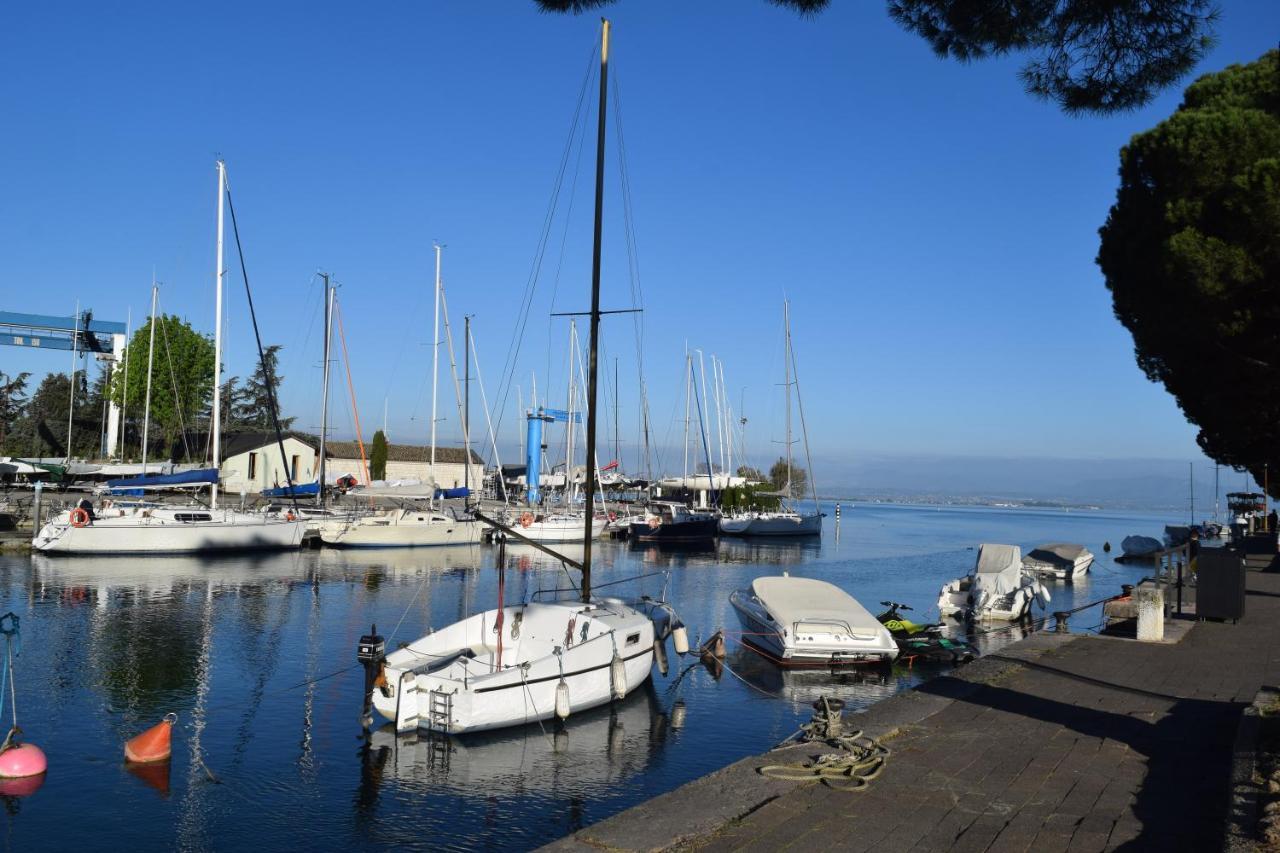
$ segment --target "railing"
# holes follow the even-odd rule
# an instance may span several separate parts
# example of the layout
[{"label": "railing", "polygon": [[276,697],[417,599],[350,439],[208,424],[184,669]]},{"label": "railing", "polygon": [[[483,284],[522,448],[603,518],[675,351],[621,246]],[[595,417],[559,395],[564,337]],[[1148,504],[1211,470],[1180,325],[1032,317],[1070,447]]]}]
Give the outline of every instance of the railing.
[{"label": "railing", "polygon": [[[1156,580],[1161,585],[1167,614],[1171,608],[1176,615],[1183,615],[1183,593],[1185,573],[1190,571],[1191,553],[1191,542],[1153,553],[1156,569]],[[1170,595],[1171,588],[1174,594]]]}]

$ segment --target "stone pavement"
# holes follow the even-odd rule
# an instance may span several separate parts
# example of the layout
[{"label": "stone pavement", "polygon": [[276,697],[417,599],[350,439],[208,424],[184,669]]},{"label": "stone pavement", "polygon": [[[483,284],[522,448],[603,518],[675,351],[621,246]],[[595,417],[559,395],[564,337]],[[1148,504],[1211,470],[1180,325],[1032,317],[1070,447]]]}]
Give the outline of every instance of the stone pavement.
[{"label": "stone pavement", "polygon": [[[862,793],[766,780],[754,771],[766,761],[756,756],[587,828],[551,846],[559,850],[683,848],[704,851],[939,850],[978,851],[1151,849],[1221,850],[1232,805],[1233,746],[1242,712],[1262,686],[1280,684],[1280,574],[1249,572],[1246,616],[1239,624],[1199,622],[1176,644],[1146,644],[1111,638],[1041,634],[873,708],[856,720],[869,734],[885,737],[893,753],[884,772]],[[770,757],[769,763],[800,760],[821,750],[804,745]]]}]

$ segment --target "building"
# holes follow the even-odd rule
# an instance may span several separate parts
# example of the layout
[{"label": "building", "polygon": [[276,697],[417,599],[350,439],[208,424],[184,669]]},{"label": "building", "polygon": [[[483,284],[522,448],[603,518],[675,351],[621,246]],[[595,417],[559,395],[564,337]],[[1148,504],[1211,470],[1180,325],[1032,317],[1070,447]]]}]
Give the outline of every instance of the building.
[{"label": "building", "polygon": [[[435,453],[435,476],[431,473],[431,447],[388,443],[385,481],[410,480],[432,483],[441,488],[460,488],[467,482],[473,490],[479,490],[483,485],[484,465],[480,456],[472,449],[469,476],[466,470],[466,452],[463,448],[437,446]],[[361,484],[365,480],[359,445],[353,441],[330,441],[325,445],[328,457],[326,473],[328,481],[332,482],[338,477],[350,474]],[[371,454],[372,442],[365,442],[365,455]]]},{"label": "building", "polygon": [[257,432],[230,433],[223,435],[220,475],[223,490],[230,493],[258,493],[265,489],[287,486],[286,467],[294,485],[316,482],[318,469],[318,439],[304,434],[288,433],[283,437],[284,455],[283,461],[275,432]]}]

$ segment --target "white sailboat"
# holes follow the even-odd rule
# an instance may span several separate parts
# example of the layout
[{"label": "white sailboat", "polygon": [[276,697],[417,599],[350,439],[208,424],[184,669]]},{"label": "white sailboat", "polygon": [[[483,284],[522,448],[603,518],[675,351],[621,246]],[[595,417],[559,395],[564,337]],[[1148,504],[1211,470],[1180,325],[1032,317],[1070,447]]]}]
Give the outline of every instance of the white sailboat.
[{"label": "white sailboat", "polygon": [[794,374],[794,357],[789,316],[789,302],[784,300],[785,343],[784,347],[786,411],[786,450],[787,476],[781,509],[769,511],[744,511],[721,518],[720,531],[727,535],[754,536],[817,536],[821,534],[822,518],[807,441],[807,431],[804,427],[802,404],[800,409],[808,476],[814,507],[813,512],[801,513],[792,508],[788,502],[794,498],[792,491],[792,470],[791,387],[796,386],[797,402],[799,402],[798,378]]},{"label": "white sailboat", "polygon": [[[31,542],[34,549],[45,553],[90,554],[189,553],[286,549],[300,546],[305,523],[288,516],[243,512],[218,508],[218,472],[221,461],[221,405],[220,388],[223,262],[224,208],[226,192],[226,165],[219,159],[215,287],[216,291],[213,402],[213,468],[206,472],[189,472],[200,476],[169,475],[151,476],[145,475],[124,483],[131,488],[178,488],[206,482],[210,487],[210,505],[181,506],[130,505],[112,506],[105,502],[100,509],[82,504],[58,514],[41,527]],[[153,285],[152,338],[154,342],[155,302]]]},{"label": "white sailboat", "polygon": [[[470,518],[435,508],[435,476],[439,334],[441,299],[441,246],[436,244],[435,251],[433,363],[432,368],[432,407],[430,441],[430,459],[433,481],[428,494],[408,496],[426,502],[426,509],[407,507],[389,509],[352,517],[328,520],[320,525],[320,538],[324,544],[335,547],[424,547],[479,544],[483,539],[484,525]],[[470,441],[464,428],[464,442],[466,457],[470,460]]]},{"label": "white sailboat", "polygon": [[[499,606],[423,636],[382,660],[370,695],[371,705],[400,731],[424,729],[455,734],[501,728],[559,717],[622,699],[646,681],[661,640],[678,628],[671,607],[647,599],[634,606],[616,598],[598,598],[591,595],[591,561],[594,519],[581,519],[582,562],[558,554],[559,558],[582,572],[580,601],[529,601],[513,607],[503,604],[505,536],[499,536]],[[595,458],[601,231],[609,24],[603,21],[602,36],[591,320],[586,459]],[[595,478],[586,479],[585,505],[593,506]],[[682,627],[676,635],[677,652],[681,649]],[[509,528],[522,539],[521,527]]]}]

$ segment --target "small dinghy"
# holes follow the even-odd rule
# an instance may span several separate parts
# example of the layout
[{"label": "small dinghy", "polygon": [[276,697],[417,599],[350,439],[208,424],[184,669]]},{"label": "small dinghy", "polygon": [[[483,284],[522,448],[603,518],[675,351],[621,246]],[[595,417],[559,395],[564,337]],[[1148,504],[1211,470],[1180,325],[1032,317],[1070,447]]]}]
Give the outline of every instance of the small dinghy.
[{"label": "small dinghy", "polygon": [[1024,569],[1041,576],[1069,581],[1086,573],[1094,559],[1094,555],[1082,545],[1066,543],[1048,543],[1037,547],[1028,553],[1022,560]]},{"label": "small dinghy", "polygon": [[1016,546],[986,543],[979,546],[975,567],[969,575],[952,581],[942,587],[938,602],[940,616],[979,621],[1020,621],[1028,616],[1033,600],[1046,608],[1051,596],[1037,578],[1023,567],[1020,548]]},{"label": "small dinghy", "polygon": [[898,647],[889,631],[854,598],[834,585],[818,580],[784,576],[756,578],[749,588],[734,592],[729,598],[744,629],[743,641],[763,653],[779,665],[837,665],[861,663],[890,663],[897,657]]}]

